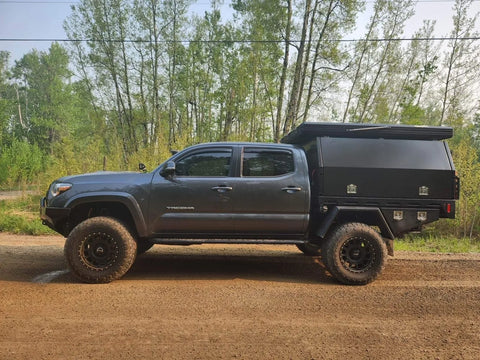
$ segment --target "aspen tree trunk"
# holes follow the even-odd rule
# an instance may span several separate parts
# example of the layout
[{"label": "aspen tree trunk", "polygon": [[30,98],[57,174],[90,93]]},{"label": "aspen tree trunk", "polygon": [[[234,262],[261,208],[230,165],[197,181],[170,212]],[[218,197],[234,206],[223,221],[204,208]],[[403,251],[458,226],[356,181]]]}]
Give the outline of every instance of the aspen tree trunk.
[{"label": "aspen tree trunk", "polygon": [[287,134],[294,126],[298,116],[297,111],[299,99],[303,89],[301,88],[303,68],[303,59],[305,55],[305,46],[311,6],[311,0],[306,0],[303,22],[301,38],[297,51],[297,57],[295,65],[294,77],[289,100],[286,117],[283,129],[283,134]]},{"label": "aspen tree trunk", "polygon": [[356,64],[356,68],[352,83],[349,90],[348,95],[346,106],[344,112],[342,121],[343,123],[347,122],[348,112],[349,112],[351,103],[353,99],[354,95],[353,93],[357,86],[357,84],[360,80],[363,63],[364,58],[368,50],[369,46],[368,42],[372,35],[372,33],[378,20],[380,9],[375,6],[375,12],[372,17],[369,26],[368,31],[365,37],[365,41],[362,41],[361,44],[362,48]]},{"label": "aspen tree trunk", "polygon": [[278,96],[277,101],[277,108],[275,124],[274,131],[274,141],[279,142],[281,138],[280,130],[282,121],[283,103],[284,96],[285,90],[285,86],[287,73],[289,60],[289,52],[291,31],[292,13],[292,5],[291,0],[287,0],[287,20],[285,38],[285,45],[283,63]]}]

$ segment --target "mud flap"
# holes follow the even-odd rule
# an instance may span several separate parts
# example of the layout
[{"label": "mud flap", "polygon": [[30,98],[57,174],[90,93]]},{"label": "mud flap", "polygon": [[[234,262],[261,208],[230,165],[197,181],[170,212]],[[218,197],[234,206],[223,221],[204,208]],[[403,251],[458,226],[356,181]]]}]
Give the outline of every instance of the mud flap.
[{"label": "mud flap", "polygon": [[393,239],[383,238],[384,241],[386,245],[387,249],[387,251],[388,255],[393,257],[394,255],[394,241]]}]

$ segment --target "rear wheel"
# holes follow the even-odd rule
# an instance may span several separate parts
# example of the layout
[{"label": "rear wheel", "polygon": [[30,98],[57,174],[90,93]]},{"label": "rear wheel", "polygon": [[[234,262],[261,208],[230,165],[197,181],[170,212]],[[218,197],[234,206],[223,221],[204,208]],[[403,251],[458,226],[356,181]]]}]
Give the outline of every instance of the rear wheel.
[{"label": "rear wheel", "polygon": [[120,278],[129,270],[135,260],[137,249],[137,245],[131,234],[124,225],[115,219],[107,217],[94,217],[86,220],[75,227],[67,238],[64,250],[67,263],[73,274],[79,279],[84,282],[91,283],[107,283]]},{"label": "rear wheel", "polygon": [[383,270],[386,262],[387,254],[386,246],[381,236],[368,225],[360,223],[348,223],[340,226],[331,233],[326,240],[322,254],[323,261],[327,269],[335,279],[344,284],[359,285],[366,284],[376,279]]}]

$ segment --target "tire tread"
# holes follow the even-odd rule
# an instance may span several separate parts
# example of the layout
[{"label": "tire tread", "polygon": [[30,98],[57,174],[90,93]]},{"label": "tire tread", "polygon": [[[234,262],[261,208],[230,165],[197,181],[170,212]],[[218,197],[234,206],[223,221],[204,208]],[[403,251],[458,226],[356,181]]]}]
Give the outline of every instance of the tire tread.
[{"label": "tire tread", "polygon": [[[75,227],[69,235],[65,243],[64,252],[68,267],[76,278],[83,282],[90,283],[109,283],[122,277],[131,267],[136,258],[137,248],[137,244],[125,225],[116,219],[109,217],[94,217],[86,220]],[[124,252],[122,258],[113,266],[105,270],[96,271],[88,268],[79,260],[78,249],[81,243],[81,237],[84,236],[94,228],[105,227],[117,235],[122,240],[121,247]]]},{"label": "tire tread", "polygon": [[[375,280],[382,272],[386,264],[387,250],[385,243],[381,237],[374,229],[367,225],[362,223],[346,223],[333,230],[324,243],[322,250],[323,255],[322,260],[326,268],[335,279],[344,284],[351,285],[365,285]],[[377,263],[373,268],[364,273],[358,274],[350,273],[342,267],[338,252],[341,245],[342,239],[356,233],[362,233],[366,236],[372,237],[378,246]]]}]

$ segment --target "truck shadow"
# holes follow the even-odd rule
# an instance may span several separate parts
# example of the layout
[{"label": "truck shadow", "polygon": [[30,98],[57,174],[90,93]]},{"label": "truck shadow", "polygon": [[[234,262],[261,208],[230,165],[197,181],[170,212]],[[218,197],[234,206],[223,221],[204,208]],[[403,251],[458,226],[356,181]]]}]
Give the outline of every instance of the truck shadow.
[{"label": "truck shadow", "polygon": [[[63,254],[63,248],[59,246],[8,246],[0,245],[0,281],[31,282],[36,278],[41,275],[57,271],[64,271],[66,266]],[[68,276],[63,277],[67,283]]]},{"label": "truck shadow", "polygon": [[248,279],[248,280],[301,283],[336,283],[326,271],[324,266],[319,258],[309,257],[293,252],[289,254],[262,253],[258,254],[235,254],[231,252],[224,254],[207,253],[201,254],[190,254],[183,251],[179,254],[164,253],[156,251],[152,251],[138,257],[136,261],[124,279],[133,280],[214,280]]},{"label": "truck shadow", "polygon": [[[184,281],[189,280],[220,280],[243,279],[262,281],[323,284],[337,284],[326,271],[323,264],[319,258],[309,257],[295,251],[244,249],[237,247],[231,249],[227,246],[217,249],[197,247],[193,249],[182,247],[168,247],[158,246],[138,257],[132,267],[122,279],[135,281],[150,280]],[[49,283],[62,284],[80,283],[67,269],[62,248],[58,246],[34,247],[0,246],[0,281]]]}]

